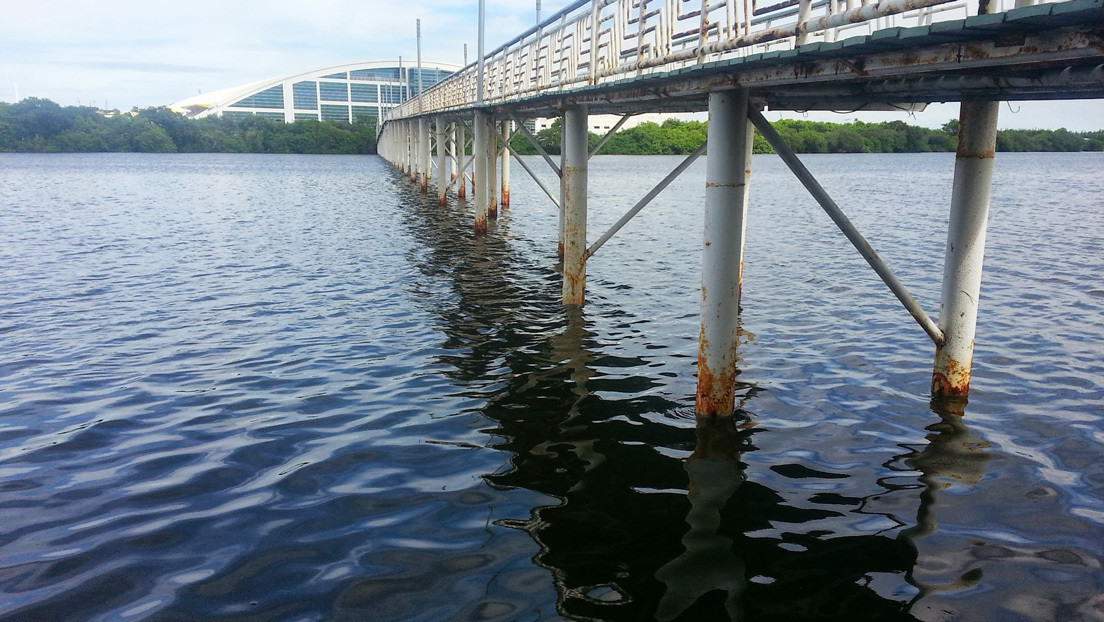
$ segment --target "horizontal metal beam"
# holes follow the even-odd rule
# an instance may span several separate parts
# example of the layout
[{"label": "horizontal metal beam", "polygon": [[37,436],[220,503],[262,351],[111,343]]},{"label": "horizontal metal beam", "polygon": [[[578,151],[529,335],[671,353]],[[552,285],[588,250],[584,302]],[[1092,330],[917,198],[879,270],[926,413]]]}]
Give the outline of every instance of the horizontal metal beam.
[{"label": "horizontal metal beam", "polygon": [[888,287],[938,347],[944,343],[943,332],[897,278],[868,242],[851,222],[762,114],[755,106],[751,105],[748,112],[750,120],[805,187]]}]

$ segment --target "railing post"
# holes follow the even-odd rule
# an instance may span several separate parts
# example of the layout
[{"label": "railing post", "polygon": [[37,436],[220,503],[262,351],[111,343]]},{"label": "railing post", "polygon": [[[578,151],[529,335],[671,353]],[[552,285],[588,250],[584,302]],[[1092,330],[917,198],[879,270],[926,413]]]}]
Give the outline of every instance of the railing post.
[{"label": "railing post", "polygon": [[[502,146],[501,155],[501,183],[500,204],[503,210],[509,209],[510,201],[510,147],[508,143]],[[506,120],[501,121],[501,134],[508,142],[511,137],[512,121]]]},{"label": "railing post", "polygon": [[446,197],[446,191],[448,183],[448,178],[446,174],[448,164],[447,163],[446,121],[439,116],[435,121],[436,161],[437,173],[436,180],[438,205],[443,206],[447,204]]},{"label": "railing post", "polygon": [[942,288],[939,326],[945,337],[943,345],[936,350],[931,390],[934,397],[965,397],[969,390],[993,167],[999,102],[967,102],[961,104],[958,139]]},{"label": "railing post", "polygon": [[695,411],[701,416],[727,416],[733,413],[735,401],[735,381],[743,255],[753,130],[748,118],[748,93],[746,89],[710,93],[709,98],[708,148],[703,236],[701,321]]},{"label": "railing post", "polygon": [[563,124],[563,190],[564,194],[563,211],[564,222],[563,227],[564,254],[563,273],[563,304],[583,306],[585,291],[586,238],[588,179],[588,137],[587,110],[585,106],[576,106],[566,109]]},{"label": "railing post", "polygon": [[460,178],[457,183],[457,190],[458,198],[462,201],[466,201],[467,171],[466,161],[467,143],[466,128],[463,122],[457,122],[456,127],[457,141],[455,150],[456,157],[460,164],[458,171]]},{"label": "railing post", "polygon": [[475,202],[475,233],[480,234],[486,233],[489,201],[487,178],[487,169],[489,162],[489,150],[488,121],[487,114],[477,111],[474,116],[474,125],[473,168],[474,176],[473,187]]},{"label": "railing post", "polygon": [[419,187],[422,194],[428,194],[428,184],[431,173],[431,161],[432,156],[430,142],[429,120],[424,117],[418,119],[418,145]]}]

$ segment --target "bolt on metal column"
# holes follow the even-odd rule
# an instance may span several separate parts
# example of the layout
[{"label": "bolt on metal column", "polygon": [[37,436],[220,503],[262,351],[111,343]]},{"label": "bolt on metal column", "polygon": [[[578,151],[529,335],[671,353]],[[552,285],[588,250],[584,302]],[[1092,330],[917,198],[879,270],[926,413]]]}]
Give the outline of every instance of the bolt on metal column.
[{"label": "bolt on metal column", "polygon": [[695,409],[699,416],[727,416],[733,413],[735,401],[735,382],[742,269],[753,132],[748,116],[748,93],[746,88],[732,91],[713,92],[709,96],[709,120],[707,134],[709,152],[707,158],[702,273],[701,328],[699,340],[698,369]]},{"label": "bolt on metal column", "polygon": [[588,163],[588,144],[587,107],[577,106],[565,110],[563,126],[563,223],[562,229],[564,253],[563,276],[563,304],[583,306],[585,294]]},{"label": "bolt on metal column", "polygon": [[473,166],[474,176],[473,187],[475,202],[475,233],[480,234],[486,233],[489,201],[488,193],[487,174],[489,142],[487,114],[477,111],[474,115],[473,131],[474,135],[473,158]]},{"label": "bolt on metal column", "polygon": [[1000,102],[962,102],[960,111],[959,130],[942,288],[939,327],[944,335],[944,342],[936,351],[931,388],[934,397],[965,397],[969,390],[983,261],[996,139],[996,128]]}]

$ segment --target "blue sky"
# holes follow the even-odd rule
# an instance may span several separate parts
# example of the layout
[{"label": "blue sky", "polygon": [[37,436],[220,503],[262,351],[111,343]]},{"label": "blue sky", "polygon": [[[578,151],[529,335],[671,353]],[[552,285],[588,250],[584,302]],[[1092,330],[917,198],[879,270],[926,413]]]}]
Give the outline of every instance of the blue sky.
[{"label": "blue sky", "polygon": [[[64,105],[82,104],[124,109],[168,104],[194,94],[336,64],[399,56],[413,60],[416,54],[415,19],[422,19],[423,59],[461,63],[466,42],[471,60],[475,58],[477,0],[266,0],[262,2],[198,0],[170,4],[156,0],[118,0],[108,3],[79,0],[14,0],[6,5],[0,25],[0,102],[31,96],[46,97]],[[1104,129],[1104,100],[1070,102],[1019,102],[1001,109],[1001,128]],[[535,0],[487,0],[487,50],[496,47],[535,23]],[[901,120],[934,127],[957,115],[957,105],[935,105],[912,118],[902,114],[872,115],[817,113],[807,117],[815,120]],[[546,17],[568,4],[569,0],[542,0],[542,13]]]}]

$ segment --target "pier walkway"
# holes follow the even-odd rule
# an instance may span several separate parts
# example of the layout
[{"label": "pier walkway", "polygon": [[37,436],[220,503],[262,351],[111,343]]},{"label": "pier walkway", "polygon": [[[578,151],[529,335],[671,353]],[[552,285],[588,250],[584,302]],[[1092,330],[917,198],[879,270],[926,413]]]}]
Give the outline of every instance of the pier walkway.
[{"label": "pier walkway", "polygon": [[[738,316],[753,133],[758,129],[936,345],[931,391],[936,398],[965,398],[969,387],[1000,101],[1104,98],[1104,0],[1074,0],[1037,4],[1030,0],[785,0],[769,4],[755,0],[580,0],[491,52],[484,53],[481,2],[478,61],[391,111],[380,125],[379,153],[428,192],[434,180],[439,203],[446,206],[451,190],[463,201],[472,184],[476,235],[487,235],[487,220],[509,205],[510,141],[516,131],[527,136],[560,180],[559,188],[547,188],[521,159],[514,157],[559,208],[564,304],[583,305],[587,259],[708,148],[702,255],[702,297],[696,408],[699,415],[727,415],[733,411]],[[962,102],[940,308],[937,321],[927,314],[762,115],[762,110],[919,110],[931,102]],[[709,111],[708,139],[606,232],[591,242],[587,230],[587,162],[631,115],[647,112],[691,112]],[[563,144],[557,159],[541,149],[525,122],[538,116],[563,118]],[[602,113],[624,115],[592,152],[588,147],[588,115]]]}]

